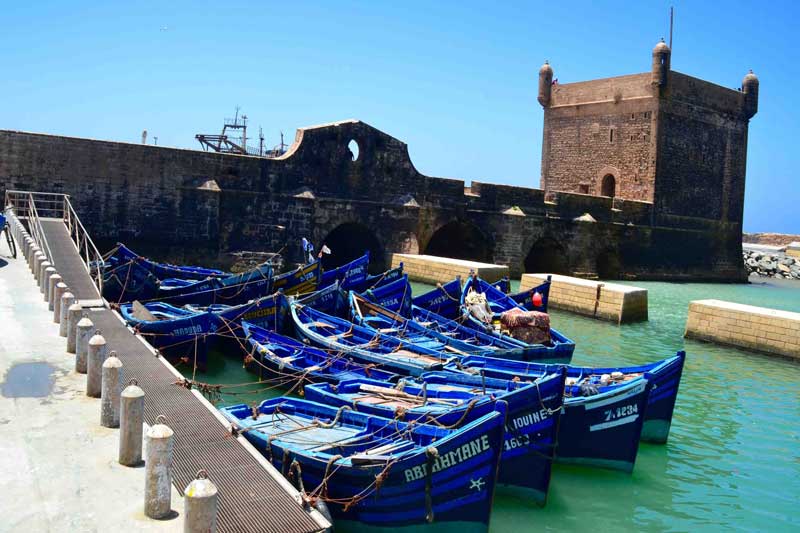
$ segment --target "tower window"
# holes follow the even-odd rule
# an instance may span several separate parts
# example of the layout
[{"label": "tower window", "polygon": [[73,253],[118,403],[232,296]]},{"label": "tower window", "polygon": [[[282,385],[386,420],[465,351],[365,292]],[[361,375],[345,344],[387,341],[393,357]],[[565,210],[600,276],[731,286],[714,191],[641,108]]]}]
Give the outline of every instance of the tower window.
[{"label": "tower window", "polygon": [[580,184],[579,187],[579,192],[582,194],[588,194],[589,192],[589,185],[587,184]]},{"label": "tower window", "polygon": [[612,143],[614,142],[614,128],[610,128],[609,133],[609,142]]}]

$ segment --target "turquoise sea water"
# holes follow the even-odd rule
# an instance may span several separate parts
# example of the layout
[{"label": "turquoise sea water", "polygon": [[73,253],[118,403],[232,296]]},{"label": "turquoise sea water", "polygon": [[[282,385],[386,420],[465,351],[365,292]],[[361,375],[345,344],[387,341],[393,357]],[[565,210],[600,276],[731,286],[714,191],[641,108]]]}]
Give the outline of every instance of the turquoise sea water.
[{"label": "turquoise sea water", "polygon": [[[659,531],[737,530],[800,531],[800,367],[798,363],[737,349],[682,339],[689,301],[698,299],[715,298],[800,312],[800,282],[755,283],[748,285],[634,283],[649,290],[649,322],[620,326],[553,310],[552,325],[577,342],[574,363],[584,365],[626,365],[661,359],[685,348],[688,355],[668,444],[664,445],[641,444],[634,473],[628,474],[591,468],[555,465],[546,508],[531,508],[511,491],[499,491],[494,502],[491,527],[492,532],[545,530],[554,531]],[[206,374],[197,374],[196,380],[234,385],[254,381],[254,376],[242,370],[240,358],[220,353]],[[253,402],[282,393],[278,389],[265,390],[264,384],[227,388],[220,403]],[[425,285],[415,285],[415,290],[426,290]]]}]

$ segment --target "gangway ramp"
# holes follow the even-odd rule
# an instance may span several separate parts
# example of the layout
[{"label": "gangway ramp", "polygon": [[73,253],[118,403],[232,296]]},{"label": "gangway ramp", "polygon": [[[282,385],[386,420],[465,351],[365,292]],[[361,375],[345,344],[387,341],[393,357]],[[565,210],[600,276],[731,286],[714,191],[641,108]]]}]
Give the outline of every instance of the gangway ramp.
[{"label": "gangway ramp", "polygon": [[[6,205],[12,205],[12,216],[20,215],[65,282],[78,299],[90,302],[85,312],[106,339],[109,350],[114,350],[123,363],[124,383],[134,378],[145,392],[145,422],[152,426],[161,414],[174,432],[173,484],[181,494],[202,468],[219,489],[218,532],[266,532],[309,533],[325,530],[330,524],[318,511],[305,508],[297,491],[243,436],[232,437],[229,427],[216,408],[197,391],[183,387],[182,375],[148,344],[125,325],[120,316],[99,297],[99,280],[91,278],[92,266],[102,260],[72,209],[67,196],[47,194],[47,209],[35,207],[40,193],[6,191]],[[62,196],[63,208],[60,214],[55,196]],[[38,216],[37,211],[47,212],[48,218]]]}]

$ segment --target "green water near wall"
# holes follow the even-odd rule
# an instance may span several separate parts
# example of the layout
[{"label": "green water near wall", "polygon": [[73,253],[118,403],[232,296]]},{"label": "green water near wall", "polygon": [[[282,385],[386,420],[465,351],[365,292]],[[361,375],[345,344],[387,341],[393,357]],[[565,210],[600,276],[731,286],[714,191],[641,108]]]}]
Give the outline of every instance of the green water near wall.
[{"label": "green water near wall", "polygon": [[[682,339],[689,300],[715,298],[800,312],[800,284],[792,282],[741,285],[650,283],[635,283],[649,290],[649,322],[620,326],[553,310],[551,324],[577,342],[574,363],[584,365],[628,365],[664,358],[683,348],[688,355],[668,444],[662,445],[641,444],[633,474],[561,465],[554,466],[547,507],[533,509],[509,491],[498,492],[493,508],[491,531],[687,531],[728,529],[739,530],[800,531],[800,364],[738,349]],[[225,384],[253,382],[254,377],[242,369],[240,359],[222,354],[212,358],[208,373],[196,376],[199,380]],[[253,402],[282,393],[259,385],[231,388],[236,394],[224,394],[221,403]],[[427,289],[417,283],[415,291]]]}]

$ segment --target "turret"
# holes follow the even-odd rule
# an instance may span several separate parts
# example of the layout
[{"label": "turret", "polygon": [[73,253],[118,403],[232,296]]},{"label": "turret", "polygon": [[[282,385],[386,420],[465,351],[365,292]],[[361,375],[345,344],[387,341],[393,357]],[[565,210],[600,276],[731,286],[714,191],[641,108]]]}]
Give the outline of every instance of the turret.
[{"label": "turret", "polygon": [[651,83],[661,88],[665,87],[667,85],[668,73],[670,70],[670,64],[671,50],[662,37],[660,42],[655,46],[652,52],[652,78]]},{"label": "turret", "polygon": [[538,101],[545,108],[549,106],[551,97],[553,74],[553,70],[546,60],[540,69],[539,74]]},{"label": "turret", "polygon": [[742,84],[742,91],[744,95],[744,110],[745,114],[748,119],[752,118],[758,111],[758,101],[759,81],[756,75],[750,70],[748,74],[744,78]]}]

